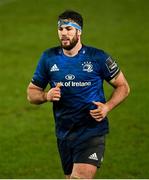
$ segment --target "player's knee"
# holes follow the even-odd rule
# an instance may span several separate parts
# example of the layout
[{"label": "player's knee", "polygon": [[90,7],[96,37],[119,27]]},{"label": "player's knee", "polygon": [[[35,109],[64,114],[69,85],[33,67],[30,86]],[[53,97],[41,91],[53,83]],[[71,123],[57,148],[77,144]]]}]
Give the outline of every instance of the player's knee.
[{"label": "player's knee", "polygon": [[71,175],[65,175],[66,180],[67,179],[71,179],[70,178]]},{"label": "player's knee", "polygon": [[87,174],[84,172],[80,173],[72,173],[71,177],[69,178],[72,179],[92,179],[92,175]]},{"label": "player's knee", "polygon": [[81,177],[75,175],[71,175],[70,179],[81,179]]},{"label": "player's knee", "polygon": [[88,165],[88,164],[86,165],[76,165],[74,166],[73,171],[71,175],[70,179],[93,179],[93,178],[95,175],[97,169],[98,168],[92,165]]},{"label": "player's knee", "polygon": [[80,171],[73,171],[71,175],[70,179],[82,179],[86,176],[84,172],[79,170]]}]

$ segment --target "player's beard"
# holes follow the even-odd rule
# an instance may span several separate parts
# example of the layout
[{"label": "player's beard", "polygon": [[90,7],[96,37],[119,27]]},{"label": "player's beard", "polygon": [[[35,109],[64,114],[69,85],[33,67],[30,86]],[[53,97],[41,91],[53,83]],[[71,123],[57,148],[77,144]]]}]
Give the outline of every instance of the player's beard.
[{"label": "player's beard", "polygon": [[62,39],[61,42],[61,47],[66,50],[70,50],[74,48],[78,42],[79,40],[77,34],[77,32],[74,37],[73,36],[72,40],[69,39],[70,42],[69,45],[67,45],[63,44]]}]

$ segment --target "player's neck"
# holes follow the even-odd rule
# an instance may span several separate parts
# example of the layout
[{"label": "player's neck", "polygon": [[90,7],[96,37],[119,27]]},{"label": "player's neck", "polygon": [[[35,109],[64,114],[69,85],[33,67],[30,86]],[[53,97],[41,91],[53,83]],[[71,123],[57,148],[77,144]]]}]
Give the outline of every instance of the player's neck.
[{"label": "player's neck", "polygon": [[82,44],[79,40],[75,47],[70,50],[67,50],[63,49],[63,53],[67,56],[72,57],[78,54],[79,50],[82,48]]}]

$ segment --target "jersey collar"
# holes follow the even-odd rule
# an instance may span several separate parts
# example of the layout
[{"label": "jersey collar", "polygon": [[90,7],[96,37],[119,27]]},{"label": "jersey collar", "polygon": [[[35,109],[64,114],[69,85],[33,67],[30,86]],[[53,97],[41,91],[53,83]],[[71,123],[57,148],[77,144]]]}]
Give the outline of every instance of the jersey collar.
[{"label": "jersey collar", "polygon": [[[86,47],[83,43],[82,46],[80,50],[79,50],[77,55],[80,54],[85,54],[86,52]],[[60,46],[59,49],[59,54],[63,54],[63,50]]]}]

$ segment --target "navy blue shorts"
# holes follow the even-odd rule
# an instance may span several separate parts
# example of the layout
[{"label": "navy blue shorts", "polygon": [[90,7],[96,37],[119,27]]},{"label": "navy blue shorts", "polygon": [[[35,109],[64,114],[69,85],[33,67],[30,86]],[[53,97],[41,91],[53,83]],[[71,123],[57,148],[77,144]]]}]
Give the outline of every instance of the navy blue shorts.
[{"label": "navy blue shorts", "polygon": [[92,137],[76,146],[72,146],[72,144],[73,144],[71,140],[63,140],[57,139],[58,149],[60,154],[63,170],[65,174],[66,175],[70,175],[72,172],[74,162],[75,163],[84,163],[93,165],[99,168],[103,159],[105,147],[105,136],[95,136],[97,137]]}]

